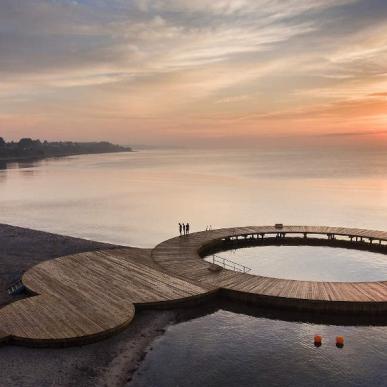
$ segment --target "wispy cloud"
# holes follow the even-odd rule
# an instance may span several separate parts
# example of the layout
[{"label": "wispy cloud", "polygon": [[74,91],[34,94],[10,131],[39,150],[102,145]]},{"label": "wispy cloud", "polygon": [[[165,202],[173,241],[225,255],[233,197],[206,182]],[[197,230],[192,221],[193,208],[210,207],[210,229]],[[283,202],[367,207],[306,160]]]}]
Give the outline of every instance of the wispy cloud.
[{"label": "wispy cloud", "polygon": [[[39,117],[30,128],[43,134],[59,122],[69,136],[95,133],[96,136],[112,135],[120,139],[125,132],[140,142],[147,141],[150,132],[154,141],[165,140],[165,132],[178,137],[179,130],[166,131],[170,126],[202,136],[206,130],[219,134],[227,126],[238,124],[239,136],[263,133],[272,130],[276,133],[281,131],[309,132],[311,119],[321,123],[316,126],[320,131],[349,126],[364,125],[365,116],[380,128],[384,123],[387,64],[387,6],[376,0],[206,0],[77,0],[1,0],[0,5],[0,123],[8,135],[28,129],[28,117]],[[129,121],[137,124],[128,126]]]},{"label": "wispy cloud", "polygon": [[387,130],[379,130],[375,131],[375,130],[362,131],[358,130],[359,131],[345,132],[337,132],[320,134],[317,136],[328,137],[344,137],[365,136],[373,136],[382,134],[383,135],[387,134]]}]

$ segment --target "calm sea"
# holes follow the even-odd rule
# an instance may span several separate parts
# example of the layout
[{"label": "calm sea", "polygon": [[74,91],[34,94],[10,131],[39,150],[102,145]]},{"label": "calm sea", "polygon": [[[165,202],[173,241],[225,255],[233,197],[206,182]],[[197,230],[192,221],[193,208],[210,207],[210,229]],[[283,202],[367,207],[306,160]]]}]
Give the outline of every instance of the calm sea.
[{"label": "calm sea", "polygon": [[[387,154],[382,152],[316,151],[253,151],[229,150],[148,150],[133,153],[80,156],[26,163],[2,165],[0,172],[0,222],[114,243],[143,247],[150,247],[177,234],[177,222],[190,222],[192,231],[230,226],[267,225],[276,223],[342,226],[387,230]],[[386,327],[328,325],[283,321],[279,318],[253,316],[222,309],[170,327],[165,334],[154,343],[152,351],[147,355],[134,381],[136,386],[172,386],[361,385],[387,385],[387,331]],[[251,266],[255,272],[277,277],[302,279],[351,280],[387,279],[385,256],[348,250],[311,247],[273,246],[229,252],[225,256]],[[335,335],[344,335],[348,340],[341,351],[334,346]],[[313,348],[313,336],[318,332],[326,338],[321,348]]]}]

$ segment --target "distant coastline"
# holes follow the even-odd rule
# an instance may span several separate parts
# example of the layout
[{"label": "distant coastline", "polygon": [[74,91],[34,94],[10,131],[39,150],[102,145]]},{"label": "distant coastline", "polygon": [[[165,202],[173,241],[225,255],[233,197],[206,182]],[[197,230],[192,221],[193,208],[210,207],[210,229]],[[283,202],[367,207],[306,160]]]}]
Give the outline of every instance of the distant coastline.
[{"label": "distant coastline", "polygon": [[29,138],[24,138],[17,142],[5,142],[3,138],[0,137],[0,162],[15,162],[33,160],[38,160],[55,157],[64,157],[77,155],[110,153],[129,152],[134,150],[130,147],[116,145],[106,141],[100,142],[52,142],[36,140]]}]

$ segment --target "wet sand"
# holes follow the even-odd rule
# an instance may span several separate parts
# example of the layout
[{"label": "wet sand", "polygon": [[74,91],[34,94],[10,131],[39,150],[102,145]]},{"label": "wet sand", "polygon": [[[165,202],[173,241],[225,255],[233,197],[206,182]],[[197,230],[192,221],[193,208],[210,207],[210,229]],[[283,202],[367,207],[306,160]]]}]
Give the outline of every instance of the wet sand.
[{"label": "wet sand", "polygon": [[99,342],[79,347],[55,348],[31,348],[5,345],[0,348],[0,355],[1,373],[0,386],[26,386],[30,387],[67,386],[123,386],[128,384],[136,370],[145,356],[147,350],[154,338],[163,333],[166,326],[175,320],[175,311],[140,311],[128,328],[119,334]]},{"label": "wet sand", "polygon": [[[176,321],[177,311],[149,310],[136,312],[136,317],[127,329],[116,335],[96,343],[83,346],[54,349],[48,348],[30,348],[7,345],[0,346],[0,362],[2,370],[0,381],[0,386],[118,386],[127,385],[135,371],[144,357],[147,349],[154,338],[163,333],[166,326]],[[7,288],[10,284],[19,279],[24,271],[41,261],[61,256],[80,252],[117,247],[117,246],[6,225],[0,225],[0,308],[16,299],[7,295]]]}]

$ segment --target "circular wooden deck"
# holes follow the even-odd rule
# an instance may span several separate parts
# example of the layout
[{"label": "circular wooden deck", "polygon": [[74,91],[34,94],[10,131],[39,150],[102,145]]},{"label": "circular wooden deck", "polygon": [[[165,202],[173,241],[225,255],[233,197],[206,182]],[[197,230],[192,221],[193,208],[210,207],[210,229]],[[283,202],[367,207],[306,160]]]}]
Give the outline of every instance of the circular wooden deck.
[{"label": "circular wooden deck", "polygon": [[258,276],[223,269],[216,272],[209,270],[210,264],[201,257],[213,249],[227,248],[237,240],[256,243],[267,238],[283,239],[290,237],[308,238],[315,237],[333,243],[338,238],[345,239],[352,248],[374,248],[387,253],[387,232],[343,228],[300,226],[285,226],[280,229],[270,226],[256,227],[230,228],[196,233],[170,239],[156,246],[153,250],[130,248],[85,253],[59,258],[41,263],[27,271],[22,278],[24,284],[35,296],[15,302],[0,309],[0,341],[42,346],[80,344],[100,339],[116,332],[128,325],[134,317],[136,307],[166,307],[195,302],[213,294],[217,294],[255,304],[326,313],[385,314],[387,310],[387,281],[365,282],[324,282],[298,281]]},{"label": "circular wooden deck", "polygon": [[299,281],[265,277],[223,269],[217,272],[208,270],[211,264],[202,259],[206,252],[221,247],[222,242],[227,249],[228,243],[233,240],[250,240],[255,243],[263,238],[284,238],[297,236],[303,238],[320,237],[331,243],[339,237],[353,248],[363,250],[372,246],[379,251],[387,253],[387,232],[347,228],[312,226],[285,226],[280,229],[270,226],[230,228],[201,232],[186,236],[171,239],[160,244],[152,252],[152,259],[165,270],[171,274],[194,281],[199,284],[213,287],[219,289],[228,297],[261,304],[312,311],[371,313],[387,312],[387,281],[363,282],[331,282]]}]

